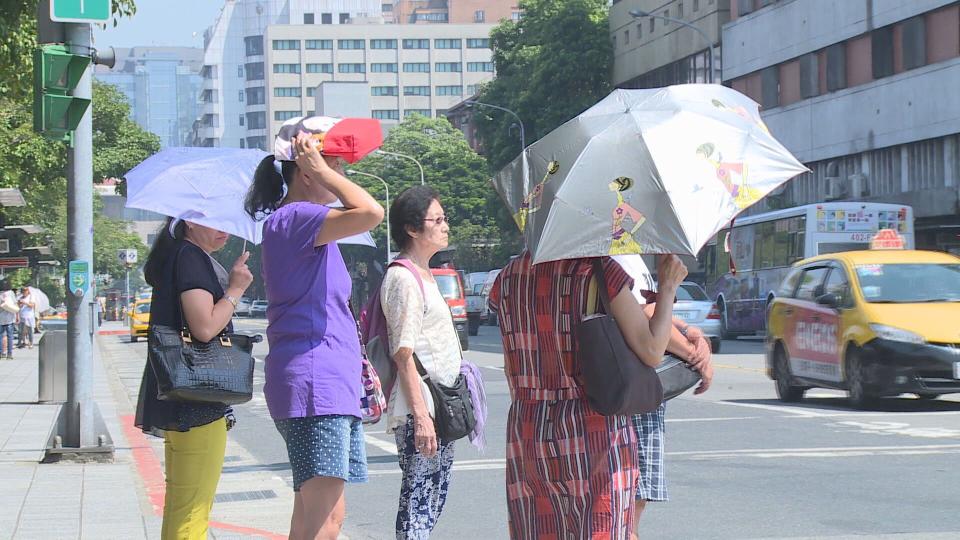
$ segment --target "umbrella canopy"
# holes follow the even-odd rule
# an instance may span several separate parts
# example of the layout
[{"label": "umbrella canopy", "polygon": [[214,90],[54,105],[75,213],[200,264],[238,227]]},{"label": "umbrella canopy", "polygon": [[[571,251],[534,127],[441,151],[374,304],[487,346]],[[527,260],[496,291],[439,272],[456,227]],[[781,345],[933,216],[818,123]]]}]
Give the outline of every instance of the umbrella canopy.
[{"label": "umbrella canopy", "polygon": [[322,154],[341,157],[350,163],[355,163],[371,152],[380,147],[383,141],[381,125],[378,120],[370,118],[337,118],[322,116],[291,118],[282,125],[275,141],[275,159],[282,161],[294,161],[292,138],[304,133],[308,134],[319,142]]},{"label": "umbrella canopy", "polygon": [[28,287],[32,298],[35,304],[35,313],[39,315],[51,309],[51,307],[49,299],[43,291],[37,288],[30,286],[32,287]]},{"label": "umbrella canopy", "polygon": [[742,94],[720,85],[693,84],[646,90],[619,90],[530,146],[494,178],[494,185],[514,216],[536,263],[562,259],[607,255],[649,253],[672,253],[693,255],[738,214],[790,178],[808,170],[771,136],[759,115],[757,104]]},{"label": "umbrella canopy", "polygon": [[[127,182],[127,207],[151,211],[176,218],[192,221],[237,236],[258,245],[262,239],[263,221],[254,221],[244,210],[244,199],[253,179],[253,174],[257,166],[268,153],[254,149],[215,148],[168,148],[145,160],[125,175]],[[371,235],[366,233],[339,240],[339,244],[350,244],[376,246]],[[338,206],[338,201],[330,206]]]}]

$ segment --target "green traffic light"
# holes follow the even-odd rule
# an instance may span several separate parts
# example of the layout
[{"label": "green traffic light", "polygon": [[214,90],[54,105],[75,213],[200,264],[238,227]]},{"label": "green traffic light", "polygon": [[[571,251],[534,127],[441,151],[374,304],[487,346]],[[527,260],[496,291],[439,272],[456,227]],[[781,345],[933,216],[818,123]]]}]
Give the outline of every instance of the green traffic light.
[{"label": "green traffic light", "polygon": [[90,104],[90,100],[69,95],[77,86],[91,60],[89,56],[71,54],[64,45],[43,45],[34,51],[35,92],[34,101],[34,130],[50,139],[70,141],[73,133]]}]

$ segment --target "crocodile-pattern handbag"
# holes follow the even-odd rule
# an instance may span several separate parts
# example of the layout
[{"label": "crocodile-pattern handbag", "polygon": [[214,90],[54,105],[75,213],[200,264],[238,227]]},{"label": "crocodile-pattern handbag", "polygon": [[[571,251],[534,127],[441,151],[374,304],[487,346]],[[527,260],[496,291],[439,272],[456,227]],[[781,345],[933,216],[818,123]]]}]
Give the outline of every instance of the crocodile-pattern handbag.
[{"label": "crocodile-pattern handbag", "polygon": [[191,337],[178,297],[177,302],[180,311],[183,327],[179,329],[159,324],[151,324],[148,337],[148,360],[158,380],[158,400],[210,403],[220,403],[228,405],[244,403],[252,399],[255,361],[252,355],[252,346],[262,340],[261,335],[247,335],[223,332],[209,342],[202,342]]}]

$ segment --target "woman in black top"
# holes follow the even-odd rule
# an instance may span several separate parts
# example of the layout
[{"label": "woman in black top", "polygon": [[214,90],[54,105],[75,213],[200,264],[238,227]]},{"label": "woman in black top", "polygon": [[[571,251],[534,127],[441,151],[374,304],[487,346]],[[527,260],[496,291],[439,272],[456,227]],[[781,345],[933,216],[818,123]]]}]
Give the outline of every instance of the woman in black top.
[{"label": "woman in black top", "polygon": [[[222,248],[230,235],[195,223],[169,219],[152,247],[144,268],[146,281],[153,287],[151,306],[151,323],[179,328],[185,323],[193,339],[208,342],[224,330],[232,331],[231,318],[239,299],[252,281],[252,275],[246,264],[249,253],[245,252],[236,261],[229,273],[209,254]],[[161,539],[203,539],[207,537],[208,518],[221,472],[226,444],[226,407],[222,405],[157,400],[158,383],[148,362],[144,370],[134,424],[146,433],[165,437],[166,492]]]}]

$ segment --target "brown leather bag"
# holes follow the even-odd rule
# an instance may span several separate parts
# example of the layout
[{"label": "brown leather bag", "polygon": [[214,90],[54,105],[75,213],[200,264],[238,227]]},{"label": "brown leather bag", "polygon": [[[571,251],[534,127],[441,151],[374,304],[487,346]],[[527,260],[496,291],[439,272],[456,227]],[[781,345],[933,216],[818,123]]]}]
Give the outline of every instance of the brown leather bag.
[{"label": "brown leather bag", "polygon": [[590,406],[605,416],[641,414],[655,410],[663,401],[663,389],[656,370],[644,364],[628,346],[611,312],[609,295],[600,258],[593,258],[593,272],[604,313],[596,313],[596,301],[591,299],[594,283],[590,287],[592,292],[588,296],[588,304],[595,313],[586,315],[578,330],[578,359],[580,366],[582,383]]}]

